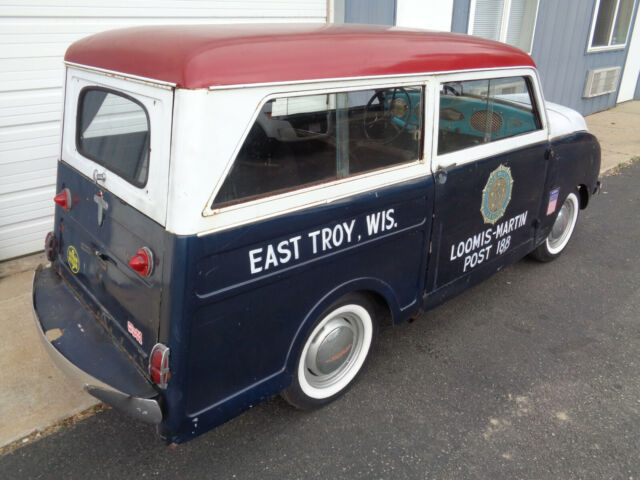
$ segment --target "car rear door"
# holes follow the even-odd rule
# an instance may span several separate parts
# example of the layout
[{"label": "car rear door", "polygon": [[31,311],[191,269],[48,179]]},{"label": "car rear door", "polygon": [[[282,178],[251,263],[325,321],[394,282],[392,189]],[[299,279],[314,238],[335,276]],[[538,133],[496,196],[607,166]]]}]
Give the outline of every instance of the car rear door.
[{"label": "car rear door", "polygon": [[[70,67],[67,73],[62,155],[58,170],[58,192],[68,191],[72,200],[70,209],[57,209],[56,232],[60,242],[61,268],[66,269],[77,286],[91,295],[101,307],[100,320],[117,337],[127,340],[121,343],[141,364],[146,365],[145,357],[157,340],[162,296],[162,276],[167,235],[164,228],[166,218],[173,94],[170,86],[133,81]],[[150,267],[148,275],[140,275],[128,263],[142,247],[148,252]]]}]

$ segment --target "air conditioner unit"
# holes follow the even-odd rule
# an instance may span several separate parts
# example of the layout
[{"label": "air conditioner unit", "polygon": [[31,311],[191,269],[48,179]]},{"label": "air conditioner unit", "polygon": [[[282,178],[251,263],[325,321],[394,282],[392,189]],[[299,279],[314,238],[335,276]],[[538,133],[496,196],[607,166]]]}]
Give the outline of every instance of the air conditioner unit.
[{"label": "air conditioner unit", "polygon": [[587,80],[584,92],[583,97],[588,98],[615,92],[617,87],[621,69],[620,65],[616,67],[612,67],[590,70],[587,72]]}]

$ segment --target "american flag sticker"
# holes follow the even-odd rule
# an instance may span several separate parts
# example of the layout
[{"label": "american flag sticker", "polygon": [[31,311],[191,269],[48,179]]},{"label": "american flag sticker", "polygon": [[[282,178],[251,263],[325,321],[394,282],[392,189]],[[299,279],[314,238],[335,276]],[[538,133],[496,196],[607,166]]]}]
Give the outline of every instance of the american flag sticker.
[{"label": "american flag sticker", "polygon": [[550,192],[549,199],[549,201],[547,210],[546,215],[549,215],[555,212],[557,204],[560,189],[555,189]]}]

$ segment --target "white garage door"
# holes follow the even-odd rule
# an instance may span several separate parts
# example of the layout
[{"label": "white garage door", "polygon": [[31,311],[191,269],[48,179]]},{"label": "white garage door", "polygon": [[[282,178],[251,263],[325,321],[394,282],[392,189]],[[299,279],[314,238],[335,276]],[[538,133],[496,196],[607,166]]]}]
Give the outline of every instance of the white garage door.
[{"label": "white garage door", "polygon": [[100,31],[127,26],[148,24],[256,22],[325,22],[327,12],[327,0],[281,0],[277,1],[213,0],[20,0],[0,0],[0,260],[42,250],[46,233],[52,229],[53,201],[55,187],[56,161],[60,152],[60,124],[62,99],[63,66],[62,61],[66,48],[75,40]]}]

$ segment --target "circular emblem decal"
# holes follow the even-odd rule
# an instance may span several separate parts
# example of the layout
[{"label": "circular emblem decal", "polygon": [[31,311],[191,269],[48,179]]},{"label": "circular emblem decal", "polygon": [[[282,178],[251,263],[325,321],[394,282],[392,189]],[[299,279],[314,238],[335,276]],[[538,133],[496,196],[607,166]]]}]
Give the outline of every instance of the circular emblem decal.
[{"label": "circular emblem decal", "polygon": [[75,274],[79,273],[80,265],[79,256],[77,251],[74,246],[69,246],[67,250],[67,262],[72,272]]},{"label": "circular emblem decal", "polygon": [[491,173],[483,191],[481,210],[485,223],[493,224],[503,216],[510,201],[513,183],[510,168],[503,165],[501,165]]}]

